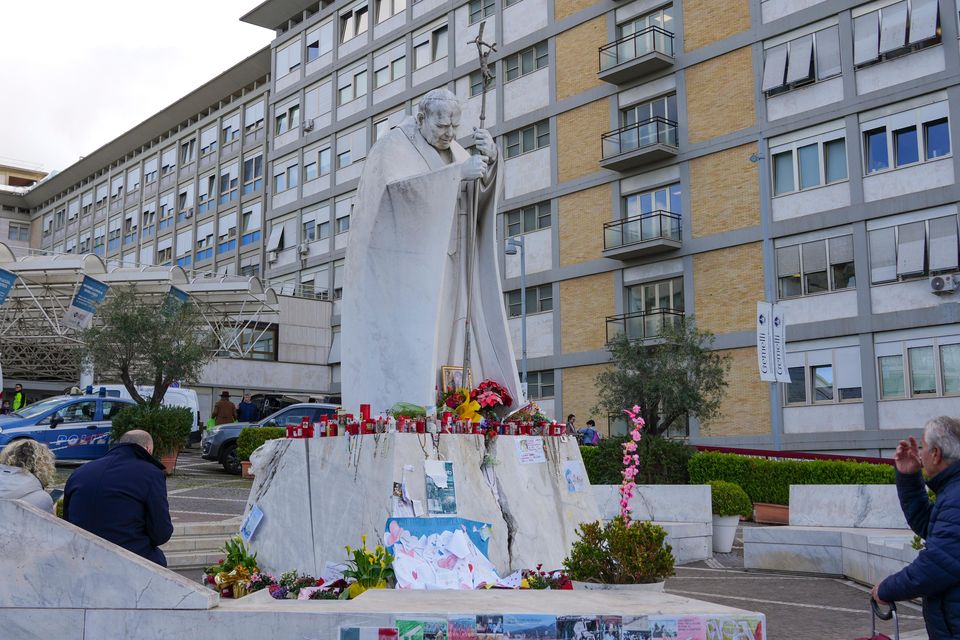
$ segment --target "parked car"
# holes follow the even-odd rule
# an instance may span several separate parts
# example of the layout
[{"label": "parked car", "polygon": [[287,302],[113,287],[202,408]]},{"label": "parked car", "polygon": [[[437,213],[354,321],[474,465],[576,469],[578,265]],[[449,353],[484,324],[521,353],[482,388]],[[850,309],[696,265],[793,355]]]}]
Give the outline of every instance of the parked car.
[{"label": "parked car", "polygon": [[[195,390],[179,387],[171,387],[167,389],[161,404],[163,406],[190,408],[194,416],[194,421],[192,425],[189,440],[193,444],[201,439],[201,430],[202,426],[198,395]],[[94,390],[98,393],[100,389],[104,389],[107,396],[116,397],[132,400],[129,392],[123,384],[94,385]],[[139,385],[136,390],[145,398],[153,397],[153,386]]]},{"label": "parked car", "polygon": [[32,439],[47,445],[58,460],[89,460],[98,458],[105,454],[109,448],[111,433],[111,419],[120,409],[134,404],[131,400],[88,395],[60,396],[48,398],[17,411],[0,417],[0,448],[17,439]]},{"label": "parked car", "polygon": [[336,415],[338,405],[322,403],[298,403],[282,409],[258,422],[252,423],[231,423],[218,426],[204,432],[201,442],[202,458],[220,463],[226,471],[238,475],[241,471],[240,461],[237,455],[237,439],[244,428],[251,427],[285,427],[301,423],[305,416],[312,422],[319,421],[321,415]]}]

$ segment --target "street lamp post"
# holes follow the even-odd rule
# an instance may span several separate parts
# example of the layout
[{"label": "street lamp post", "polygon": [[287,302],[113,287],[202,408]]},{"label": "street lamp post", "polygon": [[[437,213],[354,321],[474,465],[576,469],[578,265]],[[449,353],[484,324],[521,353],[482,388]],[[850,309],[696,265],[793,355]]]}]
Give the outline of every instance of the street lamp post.
[{"label": "street lamp post", "polygon": [[528,399],[527,386],[528,382],[527,375],[527,321],[526,300],[525,237],[521,235],[514,238],[507,238],[505,250],[506,255],[516,255],[519,250],[520,258],[520,280],[521,302],[521,387],[525,403]]}]

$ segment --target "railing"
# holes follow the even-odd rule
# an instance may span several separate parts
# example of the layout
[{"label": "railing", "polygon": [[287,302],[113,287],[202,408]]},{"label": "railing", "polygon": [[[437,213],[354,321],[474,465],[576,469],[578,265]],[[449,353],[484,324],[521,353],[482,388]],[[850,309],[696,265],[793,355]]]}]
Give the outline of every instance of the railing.
[{"label": "railing", "polygon": [[668,325],[679,326],[685,317],[683,311],[671,309],[658,309],[653,311],[643,312],[635,312],[606,318],[606,326],[607,342],[611,341],[616,337],[625,333],[629,340],[640,340],[654,338],[660,335],[662,328]]},{"label": "railing", "polygon": [[655,52],[674,57],[674,34],[658,26],[650,26],[634,34],[622,38],[604,46],[599,49],[599,68],[601,72],[623,63],[646,55]]},{"label": "railing", "polygon": [[647,242],[658,239],[665,239],[677,241],[681,241],[680,216],[666,211],[658,210],[652,212],[615,221],[604,224],[604,249],[608,250],[622,247],[626,245]]},{"label": "railing", "polygon": [[622,128],[602,135],[602,155],[605,160],[632,151],[659,144],[677,147],[678,143],[677,123],[659,116],[655,116],[650,119],[626,126]]},{"label": "railing", "polygon": [[796,451],[783,451],[726,447],[718,446],[696,445],[696,449],[703,451],[710,451],[736,454],[745,456],[760,457],[774,459],[821,460],[853,461],[874,464],[894,465],[894,461],[889,458],[883,458],[863,456],[836,454],[813,453]]}]

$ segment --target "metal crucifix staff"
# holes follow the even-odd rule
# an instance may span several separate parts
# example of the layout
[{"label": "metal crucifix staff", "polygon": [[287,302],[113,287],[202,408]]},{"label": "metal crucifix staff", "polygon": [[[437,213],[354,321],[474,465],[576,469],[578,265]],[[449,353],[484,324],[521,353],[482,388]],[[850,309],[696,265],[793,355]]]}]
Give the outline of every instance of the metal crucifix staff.
[{"label": "metal crucifix staff", "polygon": [[[471,208],[467,226],[465,259],[466,291],[466,306],[463,363],[463,379],[466,385],[471,386],[469,377],[471,354],[470,319],[472,305],[473,285],[473,256],[476,244],[476,236],[479,206],[479,192],[481,184],[481,179],[476,179],[473,186]],[[489,54],[496,51],[496,43],[487,43],[483,41],[485,21],[480,24],[477,37],[471,42],[477,46],[482,82],[481,107],[479,118],[479,129],[483,129],[485,124],[486,101],[488,87],[494,76],[489,66]]]}]

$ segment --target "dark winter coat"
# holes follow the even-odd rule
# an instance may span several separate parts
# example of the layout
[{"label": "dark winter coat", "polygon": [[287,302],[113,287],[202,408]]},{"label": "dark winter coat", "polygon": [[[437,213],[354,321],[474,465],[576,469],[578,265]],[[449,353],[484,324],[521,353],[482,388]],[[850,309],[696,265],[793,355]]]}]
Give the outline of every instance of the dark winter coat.
[{"label": "dark winter coat", "polygon": [[66,483],[62,516],[71,523],[158,564],[166,567],[166,559],[159,547],[170,539],[173,529],[168,506],[164,468],[140,445],[122,442],[101,458],[90,462],[76,469]]},{"label": "dark winter coat", "polygon": [[911,564],[882,582],[877,593],[882,601],[898,601],[922,596],[924,620],[930,640],[943,640],[960,638],[960,462],[956,462],[928,480],[927,485],[936,495],[936,501],[931,505],[920,473],[905,475],[897,473],[896,482],[902,509],[912,530],[926,541],[926,547]]},{"label": "dark winter coat", "polygon": [[255,422],[259,416],[258,409],[254,403],[250,402],[241,401],[238,406],[238,422]]}]

